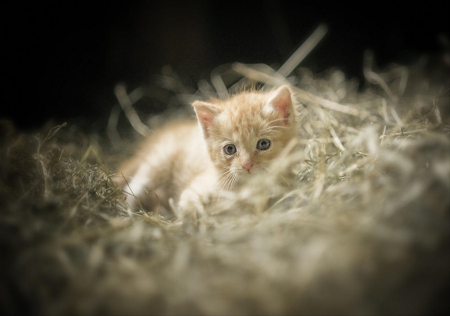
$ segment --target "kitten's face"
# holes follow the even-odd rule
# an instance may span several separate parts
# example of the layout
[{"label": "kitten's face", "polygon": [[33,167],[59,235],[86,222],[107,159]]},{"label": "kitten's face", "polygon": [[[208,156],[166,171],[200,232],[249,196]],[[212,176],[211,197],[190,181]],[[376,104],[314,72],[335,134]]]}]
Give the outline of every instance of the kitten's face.
[{"label": "kitten's face", "polygon": [[275,91],[266,93],[258,92],[244,92],[225,101],[212,103],[198,102],[193,103],[204,136],[211,159],[218,171],[221,186],[225,189],[230,189],[236,184],[256,173],[269,172],[269,167],[271,163],[282,151],[294,137],[296,132],[291,93],[288,87],[284,86]]}]

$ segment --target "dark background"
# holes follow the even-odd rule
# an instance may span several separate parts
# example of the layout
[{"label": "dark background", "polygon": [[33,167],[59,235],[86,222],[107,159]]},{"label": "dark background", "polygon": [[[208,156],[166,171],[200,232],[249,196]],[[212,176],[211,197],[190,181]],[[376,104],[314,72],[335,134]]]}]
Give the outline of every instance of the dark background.
[{"label": "dark background", "polygon": [[163,65],[171,65],[173,69],[195,83],[201,78],[209,78],[209,72],[218,65],[231,62],[282,64],[322,21],[330,28],[325,38],[301,64],[317,73],[336,66],[342,69],[348,77],[362,77],[362,60],[365,49],[373,49],[379,66],[392,62],[408,63],[422,54],[443,51],[437,38],[440,33],[449,37],[448,4],[427,1],[397,5],[390,2],[363,1],[358,5],[354,3],[309,1],[124,1],[78,2],[18,1],[5,5],[2,18],[3,66],[3,96],[0,117],[12,119],[20,129],[31,129],[39,127],[53,117],[57,123],[67,120],[83,121],[86,126],[102,127],[116,101],[113,90],[116,83],[123,82],[131,89],[142,84],[148,84],[152,75],[160,73]]}]

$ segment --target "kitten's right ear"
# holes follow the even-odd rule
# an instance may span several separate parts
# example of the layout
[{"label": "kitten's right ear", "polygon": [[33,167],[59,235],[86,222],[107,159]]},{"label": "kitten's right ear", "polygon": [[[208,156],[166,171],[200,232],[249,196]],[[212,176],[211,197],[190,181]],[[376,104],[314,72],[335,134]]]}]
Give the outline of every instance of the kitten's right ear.
[{"label": "kitten's right ear", "polygon": [[193,106],[197,116],[197,118],[201,126],[205,136],[209,136],[209,130],[214,121],[215,117],[219,114],[219,110],[216,105],[209,103],[201,101],[196,101],[191,105]]},{"label": "kitten's right ear", "polygon": [[271,111],[275,111],[283,120],[284,124],[288,124],[289,118],[293,112],[292,98],[292,94],[288,86],[284,85],[277,89],[272,95],[268,101],[265,109],[270,112]]}]

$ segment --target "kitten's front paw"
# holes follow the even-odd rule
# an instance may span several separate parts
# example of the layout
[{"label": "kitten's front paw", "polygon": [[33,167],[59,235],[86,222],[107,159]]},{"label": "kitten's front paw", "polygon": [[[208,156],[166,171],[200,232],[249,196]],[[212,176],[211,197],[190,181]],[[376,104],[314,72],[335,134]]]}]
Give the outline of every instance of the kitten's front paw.
[{"label": "kitten's front paw", "polygon": [[204,215],[205,213],[204,204],[204,200],[198,193],[191,189],[187,189],[182,192],[179,199],[178,208],[178,217],[184,217],[189,214],[195,214]]}]

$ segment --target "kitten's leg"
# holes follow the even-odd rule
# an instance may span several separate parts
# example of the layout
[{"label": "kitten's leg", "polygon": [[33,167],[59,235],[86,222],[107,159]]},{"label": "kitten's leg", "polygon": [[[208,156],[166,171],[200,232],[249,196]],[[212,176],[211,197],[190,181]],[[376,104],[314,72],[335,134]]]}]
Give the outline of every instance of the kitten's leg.
[{"label": "kitten's leg", "polygon": [[126,177],[126,182],[123,187],[123,191],[127,194],[126,202],[130,209],[134,209],[139,203],[138,198],[145,192],[145,188],[148,184],[150,180],[149,175],[150,177],[150,164],[144,163],[139,166],[133,176],[129,177]]},{"label": "kitten's leg", "polygon": [[168,172],[165,168],[157,168],[159,161],[157,161],[152,163],[147,160],[140,164],[139,166],[132,175],[124,175],[126,182],[122,187],[127,196],[126,199],[126,203],[130,209],[134,209],[138,207],[142,207],[149,211],[160,206],[166,207],[166,197],[163,193],[162,187],[167,180]]},{"label": "kitten's leg", "polygon": [[190,188],[183,191],[180,197],[178,205],[178,212],[180,217],[183,217],[190,213],[196,212],[202,215],[204,214],[204,202],[200,194],[191,188]]},{"label": "kitten's leg", "polygon": [[209,203],[210,197],[216,184],[212,180],[211,175],[207,174],[203,174],[195,178],[185,190],[181,194],[179,199],[178,206],[179,216],[183,217],[189,213],[196,212],[200,215],[205,215],[205,205]]}]

